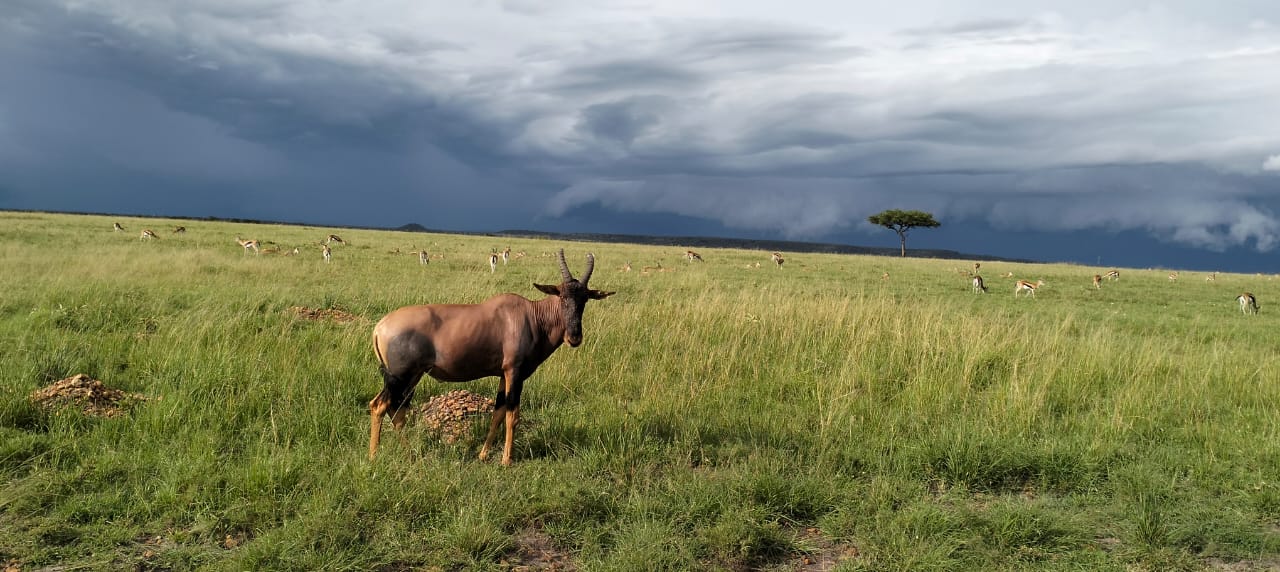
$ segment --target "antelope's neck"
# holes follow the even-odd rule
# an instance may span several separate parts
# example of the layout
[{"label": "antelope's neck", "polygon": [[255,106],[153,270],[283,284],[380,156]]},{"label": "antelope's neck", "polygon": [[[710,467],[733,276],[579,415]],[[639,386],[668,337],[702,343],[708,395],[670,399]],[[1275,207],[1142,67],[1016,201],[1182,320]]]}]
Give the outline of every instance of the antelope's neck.
[{"label": "antelope's neck", "polygon": [[534,316],[535,322],[539,330],[545,334],[545,339],[551,342],[555,348],[563,342],[566,326],[560,300],[557,296],[552,295],[533,302],[535,311]]}]

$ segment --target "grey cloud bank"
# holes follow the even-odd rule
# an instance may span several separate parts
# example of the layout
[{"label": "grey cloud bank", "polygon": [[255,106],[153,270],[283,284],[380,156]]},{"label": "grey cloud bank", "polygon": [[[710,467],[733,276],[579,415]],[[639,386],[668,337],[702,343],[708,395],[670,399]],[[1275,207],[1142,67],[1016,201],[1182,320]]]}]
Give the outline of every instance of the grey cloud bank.
[{"label": "grey cloud bank", "polygon": [[[864,219],[883,208],[929,209],[947,226],[946,239],[974,252],[1013,255],[1010,240],[1038,244],[1041,259],[1093,261],[1097,237],[1144,244],[1152,259],[1133,253],[1134,265],[1177,265],[1184,259],[1225,269],[1267,269],[1280,236],[1280,73],[1280,5],[1244,1],[1210,11],[1198,2],[1015,2],[976,0],[939,6],[908,0],[892,6],[821,2],[728,4],[333,2],[302,0],[214,2],[16,0],[0,11],[0,172],[0,208],[238,217],[381,226],[415,223],[464,231],[530,227],[573,232],[588,212],[595,227],[613,225],[651,234],[686,233],[691,220],[704,220],[708,230],[745,236],[877,244],[885,238]],[[912,243],[929,248],[927,232]]]}]

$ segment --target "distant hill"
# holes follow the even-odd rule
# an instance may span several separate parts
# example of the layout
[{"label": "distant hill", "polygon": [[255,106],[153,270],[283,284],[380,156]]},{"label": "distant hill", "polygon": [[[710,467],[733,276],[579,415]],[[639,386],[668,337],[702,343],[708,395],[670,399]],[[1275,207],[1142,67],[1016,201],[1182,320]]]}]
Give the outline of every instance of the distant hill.
[{"label": "distant hill", "polygon": [[[527,230],[506,230],[494,232],[429,229],[417,223],[410,223],[394,228],[339,225],[328,225],[288,221],[274,221],[210,216],[206,217],[58,211],[31,211],[25,212],[47,212],[63,214],[87,214],[105,216],[125,216],[139,218],[159,218],[183,220],[198,220],[261,224],[322,227],[338,229],[347,228],[371,230],[392,230],[396,231],[544,239],[584,242],[596,242],[707,248],[728,248],[799,253],[826,253],[896,256],[900,253],[898,248],[866,247],[843,244],[791,241],[682,236],[659,236],[595,233],[561,233]],[[907,249],[908,256],[920,258],[955,259],[1025,263],[1038,263],[1039,261],[965,253],[950,250],[930,249]],[[20,209],[12,212],[24,212]]]},{"label": "distant hill", "polygon": [[[687,236],[663,236],[593,233],[563,233],[527,230],[505,230],[494,232],[467,232],[432,230],[415,223],[409,223],[393,230],[412,232],[429,232],[586,242],[596,242],[704,248],[724,248],[801,253],[823,253],[895,256],[900,254],[899,248],[867,247],[843,244],[793,241]],[[907,249],[908,256],[920,258],[955,259],[1031,263],[1038,261],[964,253],[950,250],[932,249]]]}]

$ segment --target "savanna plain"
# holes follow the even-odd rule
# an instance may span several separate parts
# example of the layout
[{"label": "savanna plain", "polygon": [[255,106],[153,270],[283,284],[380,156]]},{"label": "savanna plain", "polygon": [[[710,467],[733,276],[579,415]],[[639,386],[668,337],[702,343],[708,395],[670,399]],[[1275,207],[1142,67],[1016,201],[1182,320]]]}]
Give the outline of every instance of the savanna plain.
[{"label": "savanna plain", "polygon": [[[1175,283],[1165,270],[1126,269],[1096,290],[1090,279],[1111,269],[1073,265],[983,262],[988,294],[971,292],[968,261],[788,253],[780,269],[760,250],[699,249],[705,262],[685,262],[682,248],[208,221],[0,212],[0,565],[15,570],[1280,570],[1280,351],[1280,281],[1268,276],[1182,272]],[[618,294],[586,306],[583,346],[561,348],[525,383],[512,467],[476,459],[488,421],[478,417],[461,440],[445,444],[416,423],[399,433],[386,424],[379,457],[368,460],[368,403],[382,386],[370,340],[373,323],[398,306],[435,302],[477,302],[503,291],[539,299],[531,283],[558,283],[558,248],[579,275],[588,251],[598,259],[590,286]],[[45,410],[29,399],[34,391],[79,372],[145,398],[115,417],[96,417],[72,408]],[[457,388],[494,396],[496,378],[464,384],[421,382],[414,403]],[[1233,299],[1246,289],[1258,296],[1262,312],[1244,316]],[[297,307],[348,312],[352,321],[308,319]],[[508,247],[526,254],[490,271],[488,253]],[[1013,297],[1017,279],[1046,282],[1033,299]],[[326,264],[318,243],[332,232],[343,237]],[[243,251],[235,237],[261,240],[264,253]],[[426,266],[407,253],[424,247],[435,257]],[[142,228],[154,229],[158,239],[139,240]]]}]

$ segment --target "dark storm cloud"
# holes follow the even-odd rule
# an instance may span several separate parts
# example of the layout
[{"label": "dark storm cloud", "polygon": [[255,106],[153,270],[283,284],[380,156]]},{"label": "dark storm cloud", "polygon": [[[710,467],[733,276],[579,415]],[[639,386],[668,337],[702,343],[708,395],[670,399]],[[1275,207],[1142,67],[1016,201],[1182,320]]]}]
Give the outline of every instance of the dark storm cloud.
[{"label": "dark storm cloud", "polygon": [[[0,206],[110,204],[208,211],[260,207],[262,218],[357,217],[351,224],[449,221],[456,228],[552,226],[589,211],[593,217],[702,217],[720,228],[806,239],[872,231],[862,221],[878,209],[899,207],[931,209],[952,224],[1014,229],[1134,231],[1207,250],[1275,247],[1280,128],[1273,112],[1280,41],[1261,4],[1217,21],[1211,13],[1185,17],[1155,8],[1134,11],[1086,1],[1061,14],[1012,10],[1001,0],[975,0],[964,9],[876,30],[877,10],[785,10],[742,4],[739,19],[722,18],[712,8],[563,3],[483,2],[462,6],[397,1],[369,6],[307,0],[187,2],[89,0],[67,4],[19,0],[0,9],[0,70],[19,87],[0,91],[0,164],[10,175]],[[167,192],[128,190],[161,185]]]}]

